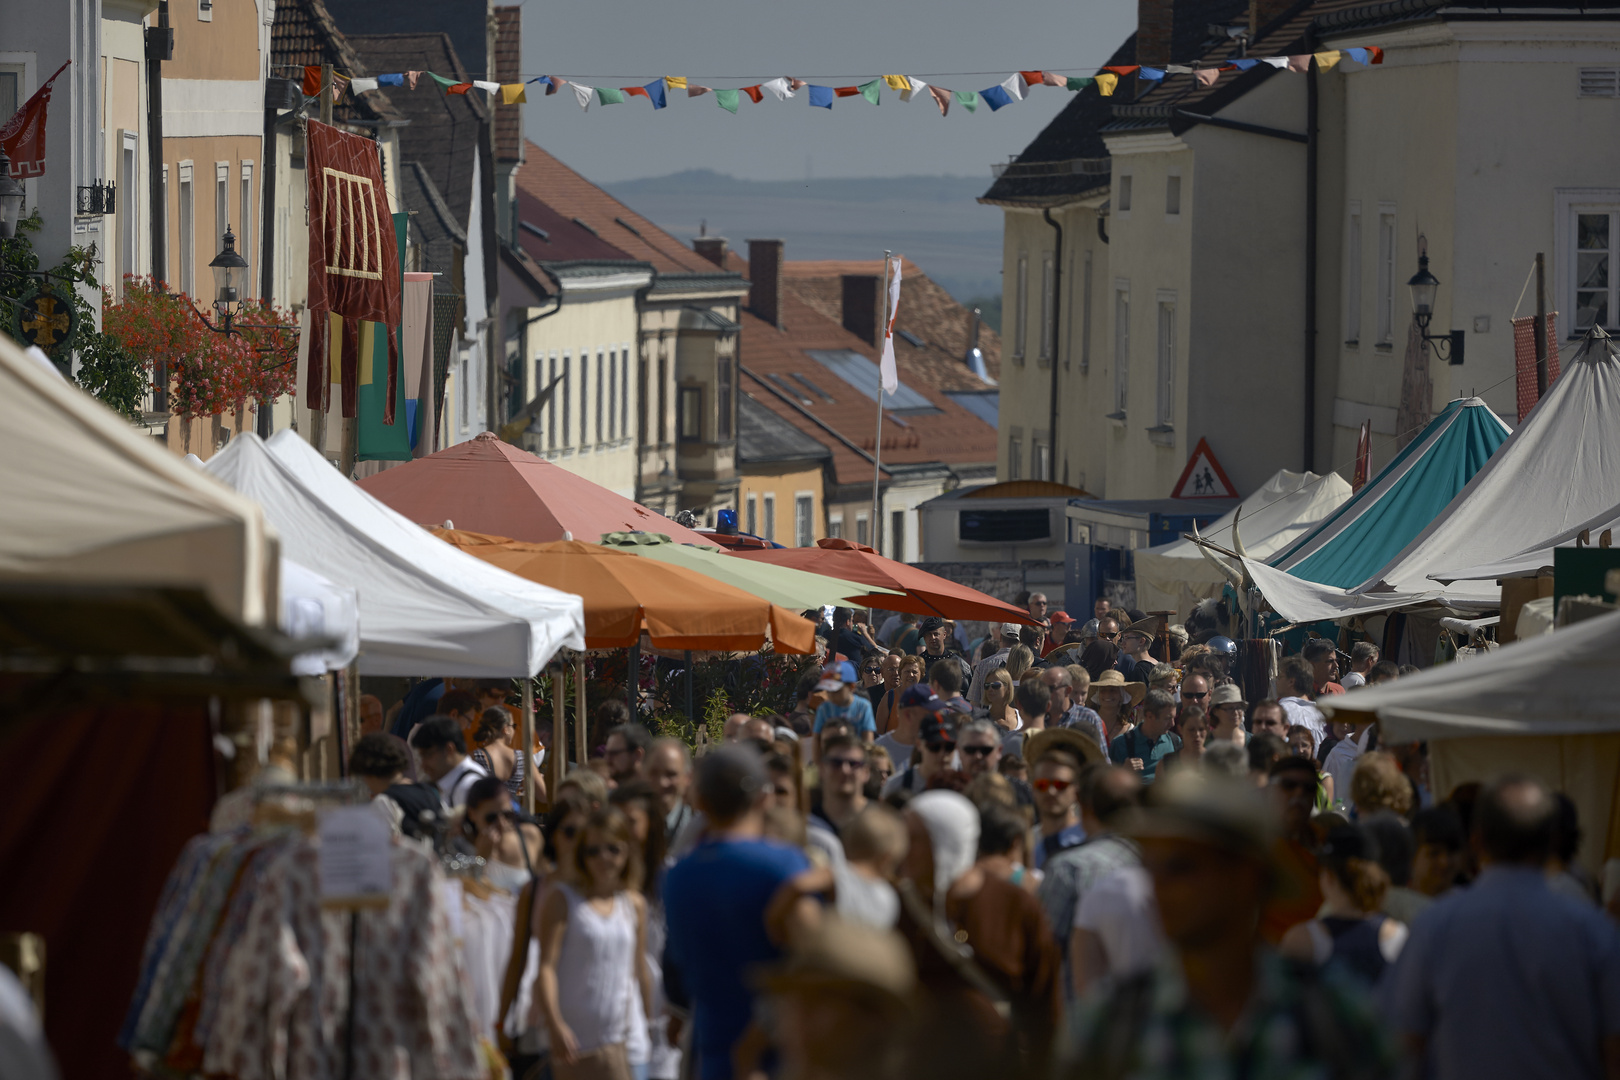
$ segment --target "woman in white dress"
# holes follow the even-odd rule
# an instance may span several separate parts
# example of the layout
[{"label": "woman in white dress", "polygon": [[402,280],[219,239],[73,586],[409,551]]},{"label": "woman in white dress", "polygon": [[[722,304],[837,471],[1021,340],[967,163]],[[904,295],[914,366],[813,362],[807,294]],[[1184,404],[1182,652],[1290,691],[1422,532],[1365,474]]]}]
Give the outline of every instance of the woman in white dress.
[{"label": "woman in white dress", "polygon": [[[643,1017],[651,1012],[651,978],[646,962],[646,904],[638,889],[644,868],[628,817],[614,806],[593,811],[578,839],[572,881],[552,881],[540,911],[541,961],[534,1011],[549,1029],[553,1074],[557,1080],[569,1080],[584,1075],[633,1080],[627,1049],[637,1012]],[[639,997],[639,1011],[632,1000]]]}]

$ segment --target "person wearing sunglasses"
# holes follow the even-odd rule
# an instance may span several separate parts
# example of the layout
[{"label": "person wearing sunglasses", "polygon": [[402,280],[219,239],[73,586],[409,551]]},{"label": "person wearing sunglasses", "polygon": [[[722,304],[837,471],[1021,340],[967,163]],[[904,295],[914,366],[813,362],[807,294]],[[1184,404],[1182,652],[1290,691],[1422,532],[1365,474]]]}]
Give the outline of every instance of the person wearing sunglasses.
[{"label": "person wearing sunglasses", "polygon": [[[1086,834],[1080,822],[1077,785],[1083,760],[1069,745],[1058,744],[1044,745],[1052,736],[1047,736],[1030,747],[1034,758],[1031,785],[1034,791],[1039,838],[1034,851],[1036,869],[1043,867],[1048,859],[1066,849],[1083,843]],[[1052,729],[1054,735],[1066,729]]]},{"label": "person wearing sunglasses", "polygon": [[993,722],[981,719],[973,721],[961,727],[957,733],[957,750],[961,770],[971,780],[979,776],[998,772],[1001,755],[1003,734]]},{"label": "person wearing sunglasses", "polygon": [[986,676],[980,688],[984,705],[976,713],[976,719],[989,721],[1001,729],[1004,735],[1015,732],[1023,728],[1023,721],[1013,702],[1014,687],[1012,677],[1005,667],[991,670]]},{"label": "person wearing sunglasses", "polygon": [[869,774],[865,743],[849,736],[837,736],[824,740],[819,770],[820,784],[817,803],[811,814],[824,823],[837,835],[867,806],[867,800],[864,789]]},{"label": "person wearing sunglasses", "polygon": [[904,790],[915,794],[925,791],[933,778],[951,767],[956,753],[955,733],[949,722],[956,714],[936,698],[930,697],[916,707],[921,714],[916,745],[920,759],[895,774],[882,790],[885,799],[898,791]]},{"label": "person wearing sunglasses", "polygon": [[466,838],[486,863],[486,871],[491,883],[515,895],[529,879],[540,858],[542,846],[541,829],[531,820],[522,822],[514,811],[510,795],[503,781],[494,777],[481,777],[469,787],[467,805],[462,827]]},{"label": "person wearing sunglasses", "polygon": [[586,821],[575,850],[572,881],[556,883],[547,893],[540,910],[541,963],[532,1010],[546,1023],[550,1036],[552,1072],[556,1080],[612,1076],[625,1080],[632,1076],[629,1046],[633,1021],[652,1013],[651,978],[646,962],[646,901],[639,892],[643,868],[630,821],[620,809],[608,805],[593,812]]}]

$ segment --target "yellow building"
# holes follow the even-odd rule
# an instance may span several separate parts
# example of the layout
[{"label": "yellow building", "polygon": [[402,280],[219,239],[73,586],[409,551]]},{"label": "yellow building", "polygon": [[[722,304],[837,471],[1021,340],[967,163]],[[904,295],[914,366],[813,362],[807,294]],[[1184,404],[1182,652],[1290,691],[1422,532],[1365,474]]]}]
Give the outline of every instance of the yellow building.
[{"label": "yellow building", "polygon": [[740,479],[738,491],[738,529],[787,546],[811,546],[826,535],[824,499],[826,471],[831,467],[832,453],[825,445],[779,418],[746,392],[738,400],[737,462]]}]

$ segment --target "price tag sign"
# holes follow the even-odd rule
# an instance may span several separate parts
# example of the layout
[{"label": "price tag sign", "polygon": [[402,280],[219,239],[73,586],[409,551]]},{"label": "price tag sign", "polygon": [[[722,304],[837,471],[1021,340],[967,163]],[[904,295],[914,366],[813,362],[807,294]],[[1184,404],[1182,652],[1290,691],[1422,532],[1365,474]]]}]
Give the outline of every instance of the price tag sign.
[{"label": "price tag sign", "polygon": [[318,865],[322,906],[332,908],[382,908],[389,903],[392,885],[390,829],[386,821],[371,806],[362,806],[328,808],[318,815]]}]

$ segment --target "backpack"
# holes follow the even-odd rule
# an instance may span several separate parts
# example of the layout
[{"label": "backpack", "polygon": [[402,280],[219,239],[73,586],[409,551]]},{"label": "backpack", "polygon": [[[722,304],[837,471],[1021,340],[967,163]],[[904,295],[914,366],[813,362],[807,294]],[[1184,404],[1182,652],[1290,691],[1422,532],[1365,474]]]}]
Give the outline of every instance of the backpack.
[{"label": "backpack", "polygon": [[[397,804],[403,812],[401,831],[405,836],[415,839],[431,839],[435,834],[435,825],[445,817],[445,806],[439,790],[435,784],[419,782],[403,782],[392,785],[382,793]],[[423,820],[422,812],[431,812],[434,816],[431,823]]]}]

